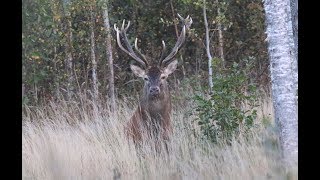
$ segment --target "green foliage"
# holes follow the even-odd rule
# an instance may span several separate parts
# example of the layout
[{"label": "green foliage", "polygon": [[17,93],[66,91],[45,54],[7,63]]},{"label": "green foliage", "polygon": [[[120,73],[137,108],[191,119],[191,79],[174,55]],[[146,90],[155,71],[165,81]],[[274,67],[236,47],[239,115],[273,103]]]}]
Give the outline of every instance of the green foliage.
[{"label": "green foliage", "polygon": [[[212,94],[206,97],[200,94],[195,95],[194,99],[197,105],[195,110],[198,117],[196,120],[200,128],[202,135],[213,142],[217,142],[220,137],[228,140],[239,133],[244,132],[253,126],[257,113],[254,108],[257,107],[256,86],[252,83],[248,83],[249,79],[246,75],[246,71],[251,68],[248,63],[245,69],[241,69],[237,63],[234,63],[230,68],[230,70],[223,72],[217,72],[213,79],[214,85]],[[247,110],[243,107],[243,103],[249,105],[251,109]]]},{"label": "green foliage", "polygon": [[[206,53],[203,46],[205,32],[203,18],[203,0],[190,1],[192,0],[164,1],[157,0],[151,1],[131,0],[99,0],[95,1],[81,0],[76,1],[46,0],[29,0],[22,3],[22,80],[25,86],[25,95],[28,99],[27,103],[36,103],[36,99],[41,99],[43,95],[55,96],[56,92],[64,93],[63,89],[67,89],[69,73],[67,65],[69,48],[71,46],[75,79],[74,84],[76,92],[80,89],[86,91],[91,89],[91,54],[90,28],[92,24],[90,20],[90,14],[93,10],[95,21],[93,28],[95,33],[97,72],[99,84],[99,91],[105,95],[108,91],[108,73],[106,50],[106,33],[104,28],[103,9],[107,7],[109,11],[110,23],[112,28],[114,23],[120,25],[123,19],[130,20],[132,24],[128,31],[128,38],[133,45],[135,37],[139,39],[138,44],[144,54],[152,61],[158,61],[162,47],[161,39],[166,42],[167,55],[176,42],[176,27],[179,34],[181,26],[177,13],[184,17],[190,15],[194,21],[188,34],[184,45],[177,55],[179,59],[179,66],[177,70],[169,81],[173,84],[180,82],[187,82],[186,88],[189,82],[193,87],[193,82],[183,81],[194,76],[198,86],[202,86],[207,83],[207,68]],[[242,64],[246,58],[250,56],[256,59],[254,66],[248,74],[251,80],[259,81],[260,71],[267,75],[268,71],[264,71],[268,64],[264,30],[264,14],[261,1],[255,0],[230,1],[225,0],[206,0],[207,16],[211,35],[212,53],[216,54],[218,43],[217,22],[221,23],[223,29],[225,60],[227,67],[234,62]],[[128,96],[139,93],[141,88],[141,83],[133,81],[134,77],[128,68],[133,59],[119,49],[115,41],[115,32],[111,30],[114,60],[115,89],[118,97]],[[68,32],[72,32],[72,39],[68,39]],[[217,7],[220,7],[220,15],[217,14]],[[69,2],[67,6],[63,4]]]}]

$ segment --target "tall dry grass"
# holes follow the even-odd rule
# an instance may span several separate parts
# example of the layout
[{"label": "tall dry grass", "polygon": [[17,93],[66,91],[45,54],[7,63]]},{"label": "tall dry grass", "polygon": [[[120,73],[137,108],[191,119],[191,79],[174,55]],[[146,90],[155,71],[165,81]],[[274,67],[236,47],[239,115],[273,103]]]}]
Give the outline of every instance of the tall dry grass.
[{"label": "tall dry grass", "polygon": [[[124,135],[123,126],[134,110],[132,101],[126,100],[118,102],[118,111],[112,115],[104,102],[93,102],[83,96],[79,95],[75,101],[60,100],[36,107],[25,106],[23,111],[22,156],[22,171],[23,179],[154,179],[265,179],[297,179],[297,169],[288,169],[281,164],[278,146],[278,138],[274,130],[274,124],[272,120],[272,107],[270,99],[264,97],[256,125],[248,136],[234,138],[231,143],[222,142],[214,145],[194,135],[193,129],[197,128],[193,121],[195,117],[189,114],[194,106],[192,101],[179,102],[184,106],[175,107],[172,116],[174,131],[170,145],[170,153],[155,154],[154,148],[150,145],[143,146],[141,151],[137,151],[132,143],[127,141]],[[270,122],[269,126],[264,125],[266,121]]]}]

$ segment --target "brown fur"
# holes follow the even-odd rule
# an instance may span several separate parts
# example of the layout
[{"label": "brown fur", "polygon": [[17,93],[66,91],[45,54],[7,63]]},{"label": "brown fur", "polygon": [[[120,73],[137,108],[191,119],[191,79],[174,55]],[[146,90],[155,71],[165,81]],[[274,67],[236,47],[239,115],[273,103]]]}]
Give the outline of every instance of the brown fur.
[{"label": "brown fur", "polygon": [[[160,149],[160,145],[163,141],[167,150],[167,143],[170,139],[170,135],[172,132],[172,128],[171,121],[170,117],[172,108],[171,105],[171,98],[169,90],[168,85],[165,78],[161,80],[161,76],[163,76],[163,71],[158,67],[152,67],[147,69],[146,74],[149,78],[149,82],[145,82],[143,97],[141,97],[138,107],[129,121],[126,127],[126,132],[127,136],[133,140],[136,145],[138,145],[142,142],[144,137],[150,138],[151,137],[155,138],[156,150],[159,151]],[[160,87],[160,94],[156,97],[150,96],[149,91],[148,83]]]}]

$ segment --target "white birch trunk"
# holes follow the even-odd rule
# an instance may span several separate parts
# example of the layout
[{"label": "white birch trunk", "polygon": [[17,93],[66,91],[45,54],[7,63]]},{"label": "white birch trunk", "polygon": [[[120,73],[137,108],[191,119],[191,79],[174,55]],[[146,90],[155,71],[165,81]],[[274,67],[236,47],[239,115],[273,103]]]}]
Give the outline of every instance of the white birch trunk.
[{"label": "white birch trunk", "polygon": [[[222,62],[222,66],[224,69],[225,65],[225,60],[224,56],[223,43],[224,45],[223,39],[222,28],[221,23],[219,20],[217,23],[218,28],[217,26],[218,32],[219,48],[219,54]],[[216,4],[218,5],[217,9],[217,13],[219,17],[221,14],[218,2],[218,0],[216,0]]]},{"label": "white birch trunk", "polygon": [[208,58],[208,66],[209,78],[208,76],[209,80],[209,92],[212,93],[213,84],[213,80],[212,77],[213,79],[212,62],[212,57],[210,51],[210,44],[209,33],[209,29],[207,20],[206,11],[206,1],[204,0],[203,3],[203,15],[205,24],[206,36],[205,34],[206,38],[206,50]]},{"label": "white birch trunk", "polygon": [[109,20],[108,9],[108,7],[106,3],[103,10],[104,24],[107,35],[106,44],[107,48],[107,52],[109,69],[110,74],[109,75],[109,88],[110,92],[109,94],[111,102],[111,112],[114,112],[116,107],[115,97],[114,82],[114,75],[113,64],[113,60],[111,39],[111,37],[112,39],[110,31],[111,32]]},{"label": "white birch trunk", "polygon": [[293,38],[292,37],[293,43],[292,41],[293,49],[293,53],[296,59],[296,60],[293,64],[294,73],[295,79],[295,85],[297,89],[298,87],[298,63],[297,65],[298,57],[298,4],[297,0],[290,0],[290,8],[287,8],[290,10],[291,20],[291,26]]},{"label": "white birch trunk", "polygon": [[298,1],[296,0],[290,0],[291,17],[292,24],[293,30],[293,36],[296,53],[296,57],[298,54],[298,50],[297,52],[298,46]]},{"label": "white birch trunk", "polygon": [[287,165],[292,166],[290,165],[296,166],[298,161],[298,122],[296,97],[297,87],[295,84],[297,81],[295,74],[297,69],[293,68],[297,60],[293,53],[292,38],[292,31],[291,16],[287,8],[290,8],[289,4],[289,0],[264,0],[264,6],[266,14],[267,32],[268,47],[270,62],[270,66],[272,85],[272,92],[275,114],[275,118],[280,130],[280,141],[283,152],[284,161]]},{"label": "white birch trunk", "polygon": [[90,28],[91,32],[91,51],[92,69],[92,74],[93,90],[94,100],[98,100],[98,95],[97,74],[96,75],[97,66],[95,50],[95,36],[94,31],[95,17],[94,15],[92,6],[91,5],[91,10],[90,14],[91,18],[91,24]]}]

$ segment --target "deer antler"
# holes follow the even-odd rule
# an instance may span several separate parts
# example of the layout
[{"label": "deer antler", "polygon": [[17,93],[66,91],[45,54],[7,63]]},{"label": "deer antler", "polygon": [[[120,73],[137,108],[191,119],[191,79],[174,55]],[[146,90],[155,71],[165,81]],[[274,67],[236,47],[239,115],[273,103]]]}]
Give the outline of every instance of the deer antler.
[{"label": "deer antler", "polygon": [[[120,31],[119,28],[117,28],[116,24],[114,24],[114,28],[117,33],[117,43],[120,48],[126,53],[129,55],[137,62],[145,68],[148,66],[148,62],[145,57],[138,48],[137,43],[137,39],[136,37],[135,44],[135,48],[136,50],[142,58],[142,59],[137,56],[133,50],[132,47],[129,42],[127,37],[126,32],[130,25],[130,21],[128,21],[128,23],[126,27],[125,26],[125,20],[123,20],[122,26]],[[127,49],[126,49],[122,46],[120,38],[120,33],[122,37],[123,37],[125,45],[126,45]]]},{"label": "deer antler", "polygon": [[163,47],[160,59],[160,66],[161,64],[161,59],[165,58],[164,57],[164,56],[166,49],[165,43],[162,39],[162,43]]},{"label": "deer antler", "polygon": [[163,46],[163,50],[161,56],[159,64],[161,68],[162,67],[169,63],[173,60],[173,58],[177,53],[182,44],[183,44],[185,40],[185,36],[187,29],[188,31],[192,23],[193,22],[191,17],[189,17],[189,14],[186,19],[182,18],[178,13],[178,16],[183,23],[183,26],[181,32],[177,41],[171,52],[166,58],[162,59],[165,51],[165,44],[163,40],[162,42]]}]

